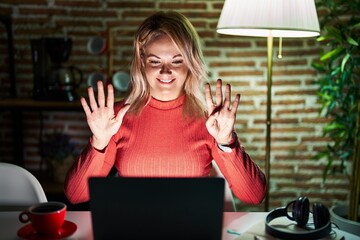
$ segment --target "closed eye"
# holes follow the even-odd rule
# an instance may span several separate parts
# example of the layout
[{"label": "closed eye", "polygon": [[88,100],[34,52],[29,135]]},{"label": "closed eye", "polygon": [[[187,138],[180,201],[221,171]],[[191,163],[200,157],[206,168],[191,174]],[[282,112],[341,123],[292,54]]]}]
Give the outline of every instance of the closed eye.
[{"label": "closed eye", "polygon": [[158,60],[154,59],[148,59],[148,63],[152,66],[157,66],[161,64],[162,63]]},{"label": "closed eye", "polygon": [[154,64],[159,64],[160,62],[161,61],[154,60],[150,60],[149,63]]},{"label": "closed eye", "polygon": [[183,62],[183,60],[176,60],[171,63],[175,64],[182,64]]}]

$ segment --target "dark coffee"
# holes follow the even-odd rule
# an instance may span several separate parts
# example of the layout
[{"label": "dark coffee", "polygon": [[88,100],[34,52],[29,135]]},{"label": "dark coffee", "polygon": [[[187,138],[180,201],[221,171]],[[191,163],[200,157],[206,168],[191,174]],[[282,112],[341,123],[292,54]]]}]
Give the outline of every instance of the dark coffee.
[{"label": "dark coffee", "polygon": [[46,213],[58,211],[62,209],[64,207],[60,205],[46,205],[44,206],[39,206],[32,209],[32,212],[35,213]]}]

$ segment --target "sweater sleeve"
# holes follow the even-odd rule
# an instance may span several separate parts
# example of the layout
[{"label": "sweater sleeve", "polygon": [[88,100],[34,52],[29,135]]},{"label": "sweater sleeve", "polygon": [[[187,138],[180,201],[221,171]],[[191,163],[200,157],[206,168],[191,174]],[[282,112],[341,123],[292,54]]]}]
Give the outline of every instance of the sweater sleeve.
[{"label": "sweater sleeve", "polygon": [[73,165],[68,172],[65,182],[64,189],[65,194],[70,202],[74,204],[88,201],[90,197],[89,195],[88,182],[88,178],[96,176],[107,176],[111,169],[114,164],[116,153],[116,145],[112,138],[108,145],[104,150],[100,151],[92,147],[91,142],[89,142],[80,155],[77,161]]},{"label": "sweater sleeve", "polygon": [[264,198],[266,194],[267,186],[268,188],[266,178],[264,174],[261,170],[245,151],[244,147],[240,145],[239,139],[235,139],[237,140],[229,146],[231,148],[231,152],[225,152],[220,149],[215,141],[213,145],[212,150],[213,157],[221,172],[223,174],[235,196],[239,198],[242,201],[248,204],[260,204]]}]

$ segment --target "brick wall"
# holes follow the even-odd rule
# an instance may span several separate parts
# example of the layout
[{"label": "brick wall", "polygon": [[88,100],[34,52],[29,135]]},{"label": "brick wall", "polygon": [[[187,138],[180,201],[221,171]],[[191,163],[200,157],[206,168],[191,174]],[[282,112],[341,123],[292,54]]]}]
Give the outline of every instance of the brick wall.
[{"label": "brick wall", "polygon": [[[236,127],[240,140],[254,160],[263,168],[265,153],[266,83],[267,70],[266,39],[228,36],[216,34],[217,22],[224,2],[220,0],[165,1],[161,0],[153,1],[96,0],[88,1],[46,0],[18,1],[3,0],[0,4],[0,14],[12,15],[14,32],[17,94],[22,97],[31,97],[33,80],[30,46],[29,39],[43,37],[64,37],[66,33],[74,42],[72,54],[67,64],[75,65],[83,70],[86,79],[81,88],[82,94],[87,85],[86,80],[88,75],[96,69],[107,69],[107,55],[94,56],[88,53],[86,47],[89,37],[105,33],[108,28],[112,29],[114,45],[114,70],[128,71],[132,47],[133,33],[140,22],[155,11],[168,9],[177,10],[187,16],[194,25],[202,39],[203,49],[209,69],[209,79],[213,83],[218,77],[232,84],[234,92],[241,92],[241,102],[237,116]],[[333,203],[346,201],[348,194],[348,180],[342,175],[329,177],[326,183],[322,183],[322,173],[326,162],[312,160],[313,156],[326,146],[328,139],[322,137],[322,129],[326,119],[319,115],[320,106],[316,93],[317,87],[316,82],[317,74],[310,66],[311,62],[318,58],[321,49],[315,39],[283,39],[283,59],[274,58],[273,68],[271,162],[270,207],[282,206],[300,195],[306,195],[313,201],[319,201],[329,206]],[[71,134],[80,150],[87,143],[89,132],[83,112],[43,112],[42,117],[38,111],[24,114],[25,166],[30,169],[38,168],[40,159],[38,146],[40,119],[44,124],[44,132],[50,132],[57,128]],[[0,114],[0,155],[2,160],[11,161],[11,142],[12,132],[10,128],[9,113],[4,112]],[[2,78],[1,83],[2,92],[1,96],[5,95],[6,83]],[[278,40],[274,40],[274,54],[276,56]],[[240,205],[240,210],[248,210],[248,206]],[[260,206],[251,210],[260,210],[264,207]]]}]

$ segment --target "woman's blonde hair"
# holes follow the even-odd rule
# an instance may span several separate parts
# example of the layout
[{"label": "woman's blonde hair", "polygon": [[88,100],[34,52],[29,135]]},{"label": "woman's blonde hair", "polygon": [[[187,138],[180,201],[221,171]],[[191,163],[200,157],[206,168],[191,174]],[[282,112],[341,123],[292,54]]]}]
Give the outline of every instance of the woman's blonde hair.
[{"label": "woman's blonde hair", "polygon": [[161,11],[149,17],[143,22],[135,33],[133,59],[131,65],[131,82],[126,102],[130,107],[129,111],[137,115],[150,100],[150,89],[145,74],[142,59],[146,46],[152,41],[158,37],[164,35],[168,35],[179,49],[189,70],[184,89],[186,94],[183,111],[183,115],[188,117],[190,116],[203,117],[205,112],[205,106],[203,102],[203,94],[201,90],[203,82],[206,78],[206,67],[201,49],[199,37],[195,29],[188,19],[183,15],[177,12],[172,11],[166,12]]}]

